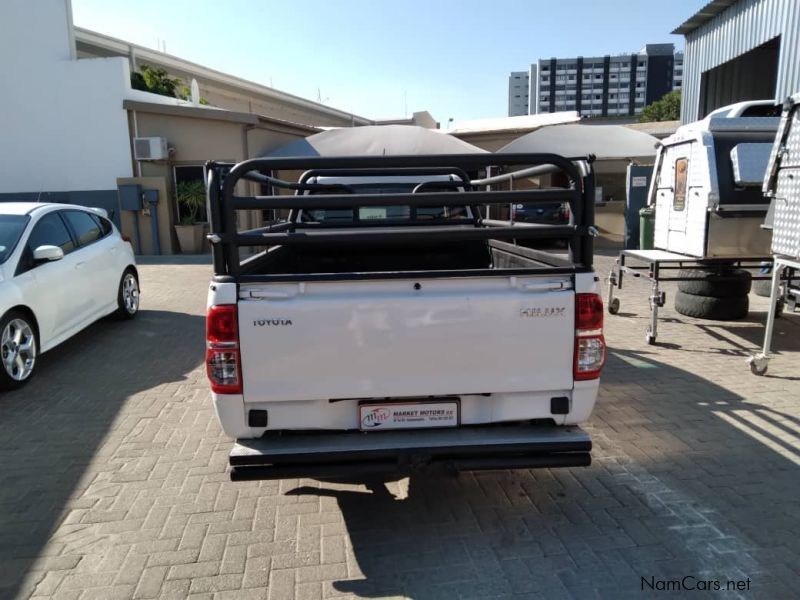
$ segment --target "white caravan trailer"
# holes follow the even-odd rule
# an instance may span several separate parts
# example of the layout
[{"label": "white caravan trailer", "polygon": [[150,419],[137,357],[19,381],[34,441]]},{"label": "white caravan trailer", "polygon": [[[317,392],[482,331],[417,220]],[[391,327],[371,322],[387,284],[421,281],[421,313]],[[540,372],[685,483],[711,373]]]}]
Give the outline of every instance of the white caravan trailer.
[{"label": "white caravan trailer", "polygon": [[658,308],[665,305],[666,295],[660,288],[660,282],[675,281],[678,288],[675,298],[675,311],[690,317],[719,320],[734,320],[748,315],[751,279],[767,279],[768,275],[750,273],[759,269],[761,261],[769,259],[771,233],[762,227],[769,204],[761,189],[779,121],[780,108],[771,101],[749,101],[717,109],[702,120],[682,126],[671,136],[663,140],[658,151],[647,202],[655,207],[654,250],[623,250],[609,276],[608,307],[612,314],[619,311],[619,298],[614,297],[614,289],[621,289],[624,273],[643,278],[651,283],[650,318],[645,340],[652,345],[656,341]]},{"label": "white caravan trailer", "polygon": [[651,184],[650,201],[656,208],[654,248],[702,259],[755,257],[769,255],[770,233],[761,227],[769,205],[761,190],[763,179],[779,120],[778,116],[753,116],[774,110],[772,102],[743,102],[714,111],[703,120],[680,127],[674,134],[664,140],[656,158],[655,175]]}]

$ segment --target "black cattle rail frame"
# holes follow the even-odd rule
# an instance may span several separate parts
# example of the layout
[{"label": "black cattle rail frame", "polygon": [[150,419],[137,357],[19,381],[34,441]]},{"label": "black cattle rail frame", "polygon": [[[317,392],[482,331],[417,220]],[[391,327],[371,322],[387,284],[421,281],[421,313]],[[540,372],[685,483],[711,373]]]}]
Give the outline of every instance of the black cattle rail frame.
[{"label": "black cattle rail frame", "polygon": [[[239,250],[243,247],[355,244],[375,245],[396,244],[408,245],[486,240],[501,240],[514,243],[558,239],[568,241],[569,259],[553,266],[540,268],[466,269],[456,271],[346,274],[348,278],[502,275],[520,275],[587,272],[593,268],[594,190],[593,156],[567,158],[553,154],[488,154],[352,157],[257,158],[235,164],[210,161],[206,163],[210,226],[214,271],[216,281],[253,281],[330,280],[341,278],[341,274],[272,275],[243,273]],[[529,224],[483,218],[480,207],[518,203],[543,204],[567,201],[571,210],[571,219],[568,225]],[[437,181],[420,183],[412,192],[370,194],[358,193],[342,183],[308,183],[312,176],[350,176],[367,177],[433,175],[454,175],[454,181]],[[236,210],[290,209],[295,216],[286,221],[247,231],[237,231]],[[569,187],[519,190],[495,190],[493,185],[507,182],[513,189],[513,180],[556,172],[566,175]],[[305,223],[296,218],[299,210],[353,208],[353,221],[330,223]],[[358,207],[410,206],[411,218],[402,220],[358,221]],[[469,220],[415,219],[416,208],[470,206],[475,217]],[[234,193],[241,180],[267,186],[268,190],[283,189],[294,190],[295,194],[244,196]],[[276,171],[304,171],[298,182],[285,181],[274,177]],[[370,231],[365,228],[378,226],[382,231]]]}]

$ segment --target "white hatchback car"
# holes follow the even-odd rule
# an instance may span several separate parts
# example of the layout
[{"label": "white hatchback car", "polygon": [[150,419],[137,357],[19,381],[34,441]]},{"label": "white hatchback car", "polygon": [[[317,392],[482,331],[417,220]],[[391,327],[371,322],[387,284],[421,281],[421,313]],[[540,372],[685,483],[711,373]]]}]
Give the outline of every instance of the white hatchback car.
[{"label": "white hatchback car", "polygon": [[54,347],[95,321],[115,312],[122,318],[133,318],[139,309],[139,283],[132,246],[120,234],[103,210],[65,204],[0,202],[0,390],[20,387],[32,377],[38,355]]}]

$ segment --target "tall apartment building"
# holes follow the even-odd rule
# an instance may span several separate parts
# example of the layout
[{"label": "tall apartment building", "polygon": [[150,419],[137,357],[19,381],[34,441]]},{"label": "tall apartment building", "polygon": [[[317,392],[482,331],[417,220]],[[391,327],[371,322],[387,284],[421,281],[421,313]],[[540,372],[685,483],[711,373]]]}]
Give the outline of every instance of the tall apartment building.
[{"label": "tall apartment building", "polygon": [[[508,102],[508,116],[521,116],[529,114],[529,103],[531,94],[535,94],[536,70],[536,65],[531,65],[530,71],[520,71],[512,72],[509,77]],[[535,86],[531,89],[530,84],[532,80]]]},{"label": "tall apartment building", "polygon": [[[529,72],[513,72],[509,79],[509,116],[565,111],[577,111],[583,116],[631,116],[639,114],[645,106],[657,100],[670,91],[681,88],[683,77],[683,52],[675,52],[674,44],[648,44],[637,53],[612,56],[543,59],[530,66]],[[516,82],[524,82],[527,75],[525,90],[529,103],[524,109],[519,106],[523,96],[516,86]]]}]

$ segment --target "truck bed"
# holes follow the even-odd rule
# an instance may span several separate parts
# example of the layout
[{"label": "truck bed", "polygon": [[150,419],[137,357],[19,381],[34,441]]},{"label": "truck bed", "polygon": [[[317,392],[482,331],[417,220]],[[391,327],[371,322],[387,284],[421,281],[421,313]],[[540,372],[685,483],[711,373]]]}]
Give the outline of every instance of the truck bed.
[{"label": "truck bed", "polygon": [[311,246],[278,246],[252,258],[244,264],[246,275],[381,273],[501,269],[514,268],[529,268],[570,265],[563,254],[541,251],[491,240],[448,243],[429,243],[410,246],[376,246],[365,252],[363,246],[352,244],[340,244],[334,248]]}]

